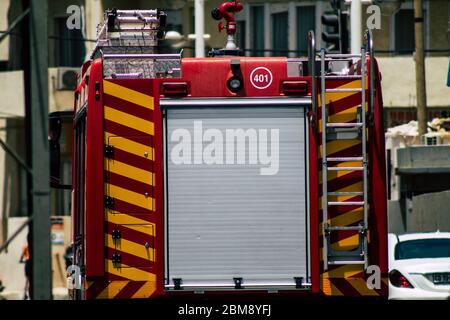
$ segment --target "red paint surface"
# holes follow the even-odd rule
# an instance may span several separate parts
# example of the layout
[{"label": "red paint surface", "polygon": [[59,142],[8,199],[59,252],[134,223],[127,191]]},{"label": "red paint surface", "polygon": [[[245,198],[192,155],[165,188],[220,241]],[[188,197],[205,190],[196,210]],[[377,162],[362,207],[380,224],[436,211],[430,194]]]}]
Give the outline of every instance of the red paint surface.
[{"label": "red paint surface", "polygon": [[[370,127],[369,136],[372,137],[371,141],[368,145],[369,160],[370,184],[371,195],[370,202],[370,206],[372,214],[369,218],[369,226],[374,226],[371,230],[371,242],[369,248],[369,256],[375,258],[371,263],[379,266],[383,275],[387,276],[388,271],[387,254],[387,194],[385,147],[383,108],[381,85],[381,77],[376,60],[373,63],[375,75],[375,93],[373,126]],[[384,288],[382,295],[387,295],[387,288]]]},{"label": "red paint surface", "polygon": [[[188,83],[190,98],[225,97],[267,97],[284,96],[280,93],[281,81],[288,80],[286,58],[262,58],[226,57],[222,58],[183,58],[183,78],[163,79],[136,79],[108,80],[129,88],[154,96],[154,110],[145,114],[131,104],[120,104],[120,108],[130,108],[130,112],[154,122],[154,134],[152,143],[155,151],[154,159],[152,163],[155,176],[155,185],[152,190],[156,206],[154,213],[150,210],[134,215],[132,208],[123,207],[125,211],[149,222],[155,223],[155,236],[152,245],[155,249],[155,262],[145,269],[157,275],[156,295],[164,295],[164,197],[162,133],[162,115],[159,105],[159,90],[161,82],[184,81]],[[89,164],[92,176],[88,175],[89,194],[87,186],[87,211],[90,219],[87,225],[89,229],[87,238],[88,276],[103,276],[104,264],[103,176],[103,161],[97,161],[103,158],[103,120],[95,110],[102,109],[100,101],[100,107],[89,111],[88,132],[90,139],[88,150]],[[387,271],[387,241],[386,192],[384,160],[384,136],[381,87],[378,81],[376,88],[377,92],[374,119],[374,126],[369,134],[373,139],[368,143],[370,170],[369,183],[373,195],[370,202],[371,214],[371,239],[370,254],[371,260],[379,264],[383,273]],[[310,193],[310,241],[312,288],[312,293],[320,292],[319,272],[321,268],[319,253],[319,205],[318,201],[320,194],[318,179],[320,164],[318,157],[317,148],[320,143],[320,137],[317,133],[317,127],[313,128],[309,112],[309,141],[310,151],[309,155]],[[243,80],[243,90],[236,94],[228,90],[226,83],[233,74],[230,65],[231,60],[240,60],[240,70],[239,75]],[[267,88],[259,89],[253,85],[250,76],[254,70],[261,67],[267,68],[272,76],[271,81],[266,81]],[[129,136],[130,129],[116,127],[112,129],[120,136]],[[94,85],[96,62],[94,62],[91,71],[90,85]],[[89,296],[95,296],[94,291],[102,289],[91,287]],[[145,160],[142,164],[137,161],[135,166],[150,165]],[[100,279],[113,279],[115,276],[109,274]],[[297,77],[296,79],[310,81],[310,77]],[[95,132],[99,133],[97,140],[90,135]],[[306,292],[292,291],[290,293],[302,295]],[[335,105],[336,111],[345,106]],[[178,296],[191,293],[173,293]],[[101,70],[101,64],[97,64],[97,70]],[[92,239],[99,239],[94,245]],[[89,106],[91,106],[91,96],[89,96]],[[141,187],[136,184],[132,189]],[[98,170],[95,175],[94,168]],[[95,120],[97,124],[91,124]]]},{"label": "red paint surface", "polygon": [[101,91],[103,90],[102,77],[102,61],[99,58],[92,63],[90,70],[89,89],[88,95],[86,153],[86,221],[86,277],[102,276],[105,270],[104,263],[104,206],[103,199],[104,195],[103,188],[103,107],[102,95],[99,100],[95,100],[95,82],[99,82]]},{"label": "red paint surface", "polygon": [[154,137],[155,141],[154,148],[155,153],[154,158],[155,185],[154,194],[156,210],[155,221],[156,225],[155,235],[155,261],[154,272],[156,275],[157,279],[155,295],[161,295],[165,293],[164,284],[164,224],[166,223],[164,220],[164,183],[163,160],[163,121],[159,103],[159,93],[160,83],[156,79],[152,84],[154,100],[153,120],[154,122]]},{"label": "red paint surface", "polygon": [[310,167],[308,171],[310,175],[309,177],[310,207],[310,240],[311,272],[312,293],[320,293],[319,266],[320,261],[319,254],[319,202],[319,177],[318,179],[319,167],[318,154],[317,149],[319,144],[318,140],[317,127],[318,123],[317,116],[312,113],[312,111],[308,111],[309,131],[309,163]]},{"label": "red paint surface", "polygon": [[[222,58],[184,58],[182,64],[182,68],[183,80],[188,81],[190,90],[190,97],[227,97],[240,96],[244,97],[281,96],[280,91],[281,81],[287,79],[287,58],[279,57],[265,57],[257,58],[235,57],[226,57]],[[237,93],[232,93],[227,87],[227,82],[229,78],[233,76],[230,64],[232,60],[240,60],[240,72],[237,74],[243,79],[243,88],[241,92]],[[273,78],[269,86],[263,89],[259,89],[253,85],[250,79],[253,71],[258,68],[264,68],[269,71],[256,72],[263,75],[271,73]],[[310,81],[309,77],[302,78],[302,80]],[[167,81],[166,79],[161,81]]]}]

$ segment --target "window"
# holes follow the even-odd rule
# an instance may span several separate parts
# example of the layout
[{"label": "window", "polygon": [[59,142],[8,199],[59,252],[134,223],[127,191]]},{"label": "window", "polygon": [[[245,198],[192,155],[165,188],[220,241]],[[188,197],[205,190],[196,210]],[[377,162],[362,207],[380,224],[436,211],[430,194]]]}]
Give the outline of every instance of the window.
[{"label": "window", "polygon": [[252,52],[252,56],[264,56],[264,48],[265,50],[264,41],[265,28],[264,25],[264,6],[253,6],[250,11],[251,29],[251,46],[253,50]]},{"label": "window", "polygon": [[[396,54],[412,54],[415,50],[415,33],[414,14],[414,10],[409,8],[405,8],[407,9],[402,9],[395,14],[394,29],[395,27],[394,38],[394,50]],[[424,44],[426,47],[427,40],[427,12],[424,8],[423,12],[424,24],[423,23],[424,40]]]},{"label": "window", "polygon": [[[246,22],[244,21],[238,21],[236,22],[237,30],[236,36],[237,46],[241,49],[243,50],[247,48],[246,44]],[[243,51],[244,54],[247,52]]]},{"label": "window", "polygon": [[280,13],[272,14],[272,46],[273,50],[272,56],[287,56],[289,48],[288,47],[288,12],[282,12]]},{"label": "window", "polygon": [[297,49],[300,55],[307,55],[308,49],[308,44],[307,35],[310,30],[315,31],[315,26],[316,22],[315,15],[315,6],[298,6],[297,9]]},{"label": "window", "polygon": [[196,8],[192,7],[190,9],[189,7],[190,24],[189,32],[190,34],[194,34],[195,32],[195,9]]},{"label": "window", "polygon": [[436,238],[434,239],[424,239],[412,240],[400,242],[396,245],[395,250],[395,259],[398,260],[408,259],[427,258],[450,258],[450,239],[442,238]]},{"label": "window", "polygon": [[181,10],[164,10],[164,11],[167,15],[166,30],[169,31],[176,31],[180,33],[181,34],[183,34],[182,18],[182,14]]},{"label": "window", "polygon": [[56,17],[55,20],[55,57],[57,66],[74,67],[78,67],[82,65],[85,55],[85,45],[82,34],[81,30],[77,29],[69,30],[66,25],[67,17]]},{"label": "window", "polygon": [[395,52],[398,54],[409,54],[413,52],[415,47],[414,24],[414,10],[410,9],[402,9],[396,13],[395,18]]}]

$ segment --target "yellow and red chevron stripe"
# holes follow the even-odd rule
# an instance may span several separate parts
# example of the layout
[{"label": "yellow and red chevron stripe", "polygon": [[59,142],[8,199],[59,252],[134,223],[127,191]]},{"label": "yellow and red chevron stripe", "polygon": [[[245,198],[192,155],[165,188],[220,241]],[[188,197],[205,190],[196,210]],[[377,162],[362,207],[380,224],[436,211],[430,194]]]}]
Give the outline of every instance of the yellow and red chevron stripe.
[{"label": "yellow and red chevron stripe", "polygon": [[88,298],[104,299],[137,298],[147,298],[154,294],[156,287],[156,276],[153,268],[156,260],[155,244],[156,228],[154,212],[155,208],[154,137],[154,124],[153,120],[154,102],[151,92],[132,85],[128,81],[114,80],[103,80],[104,93],[103,97],[104,111],[104,144],[113,148],[113,154],[104,157],[104,163],[105,195],[113,199],[114,203],[111,207],[105,209],[105,277],[88,281],[86,292]]},{"label": "yellow and red chevron stripe", "polygon": [[[319,216],[320,224],[319,228],[320,288],[325,295],[346,295],[350,296],[365,295],[379,295],[382,290],[372,290],[367,287],[365,278],[364,267],[360,265],[330,265],[327,271],[324,271],[323,262],[323,249],[322,192],[322,172],[320,168],[319,176]],[[328,115],[328,122],[356,122],[357,108],[361,106],[362,101],[361,92],[327,92],[325,96]],[[322,158],[322,143],[326,143],[327,157],[354,157],[361,156],[362,146],[360,139],[348,140],[333,140],[326,142],[321,140],[322,122],[319,119],[318,131],[319,129],[318,167],[321,168]],[[362,177],[362,171],[329,171],[327,177],[327,187],[329,192],[351,192],[363,190]],[[328,224],[332,226],[347,226],[358,225],[363,219],[363,208],[355,206],[329,206],[328,211]],[[331,245],[334,250],[352,250],[358,246],[359,237],[356,231],[336,231],[331,234]],[[327,88],[337,88],[341,89],[362,88],[361,80],[327,80]],[[330,201],[362,201],[362,196],[329,196]],[[332,166],[343,167],[353,167],[362,166],[361,162],[334,162]],[[319,107],[321,104],[321,94],[318,95]],[[321,113],[317,116],[321,120]],[[386,286],[385,281],[381,286]],[[370,233],[367,240],[370,241]],[[366,76],[366,84],[368,83]],[[365,108],[367,109],[367,102]]]}]

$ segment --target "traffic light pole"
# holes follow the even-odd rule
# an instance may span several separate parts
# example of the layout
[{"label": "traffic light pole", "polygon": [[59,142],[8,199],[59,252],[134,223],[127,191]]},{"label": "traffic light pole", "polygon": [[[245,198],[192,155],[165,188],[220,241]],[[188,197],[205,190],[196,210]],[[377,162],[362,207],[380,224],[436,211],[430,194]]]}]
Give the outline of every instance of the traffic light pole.
[{"label": "traffic light pole", "polygon": [[29,207],[33,219],[30,225],[30,235],[28,239],[30,248],[31,268],[31,298],[35,300],[48,300],[52,298],[52,280],[50,234],[49,179],[49,154],[48,131],[48,29],[47,23],[48,11],[48,0],[24,0],[30,9],[28,20],[28,26],[24,39],[24,53],[26,61],[24,65],[24,81],[26,96],[26,106],[25,110],[26,120],[26,128],[28,147],[28,160],[32,170],[28,180],[28,196],[31,200]]},{"label": "traffic light pole", "polygon": [[[341,53],[348,53],[349,49],[349,41],[348,36],[347,23],[348,13],[341,9],[341,2],[336,0],[332,4],[333,9],[335,13],[329,14],[324,14],[321,16],[322,30],[322,41],[331,44],[327,49],[324,44],[322,47],[326,48],[328,52]],[[333,29],[332,33],[329,33],[326,29],[326,27],[332,27]]]},{"label": "traffic light pole", "polygon": [[194,3],[195,11],[195,18],[196,16],[195,23],[195,56],[198,57],[204,57],[205,55],[204,30],[204,0],[195,0],[195,5]]},{"label": "traffic light pole", "polygon": [[350,33],[351,41],[351,54],[358,54],[361,52],[362,40],[362,5],[361,0],[352,0],[351,5],[350,13],[350,17],[351,35]]},{"label": "traffic light pole", "polygon": [[338,9],[337,13],[338,21],[338,25],[339,43],[339,47],[340,53],[344,53],[343,50],[342,27],[342,13],[341,9]]}]

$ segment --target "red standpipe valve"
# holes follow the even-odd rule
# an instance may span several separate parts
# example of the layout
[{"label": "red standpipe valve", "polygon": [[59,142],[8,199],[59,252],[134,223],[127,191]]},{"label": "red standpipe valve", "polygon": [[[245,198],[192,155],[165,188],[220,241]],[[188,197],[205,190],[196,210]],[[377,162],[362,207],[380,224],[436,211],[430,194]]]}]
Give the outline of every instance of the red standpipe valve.
[{"label": "red standpipe valve", "polygon": [[218,28],[220,32],[225,28],[221,20],[224,19],[226,20],[226,31],[228,35],[236,35],[236,23],[234,18],[234,14],[243,10],[243,5],[235,0],[236,1],[225,2],[221,4],[218,8],[214,8],[211,13],[212,17],[216,20],[219,20]]}]

